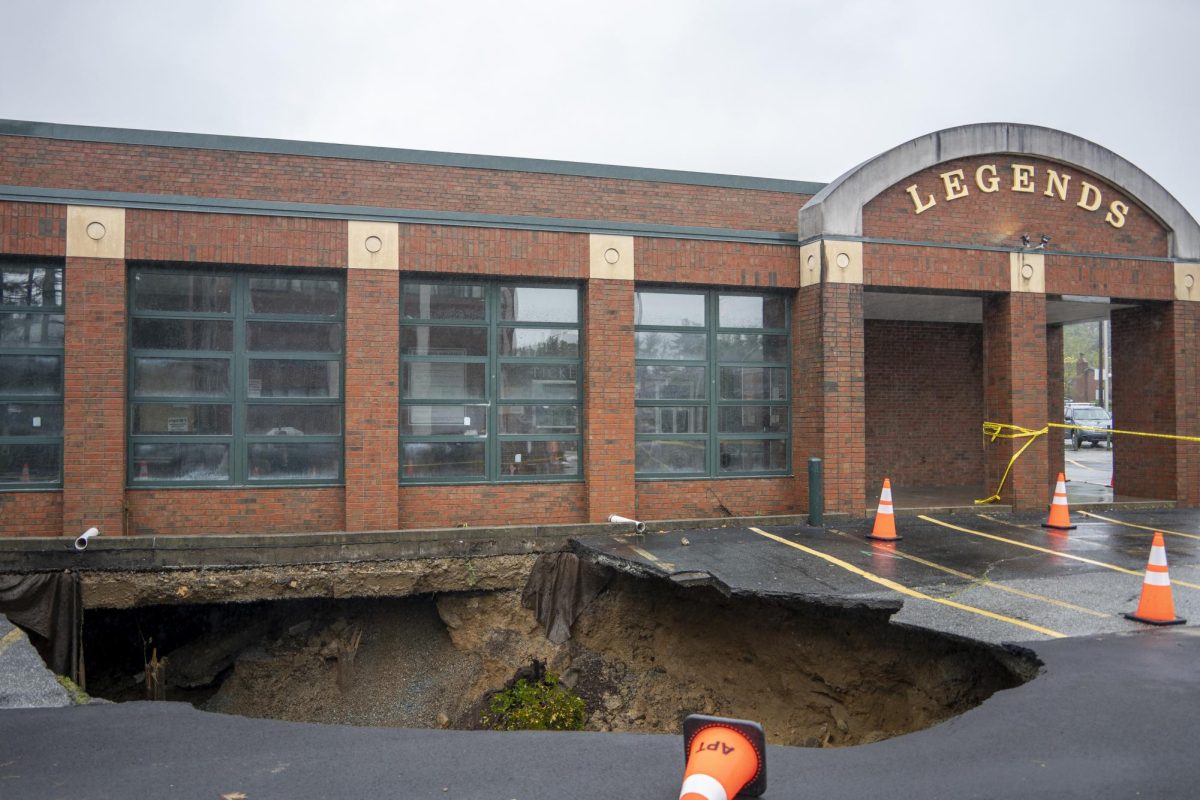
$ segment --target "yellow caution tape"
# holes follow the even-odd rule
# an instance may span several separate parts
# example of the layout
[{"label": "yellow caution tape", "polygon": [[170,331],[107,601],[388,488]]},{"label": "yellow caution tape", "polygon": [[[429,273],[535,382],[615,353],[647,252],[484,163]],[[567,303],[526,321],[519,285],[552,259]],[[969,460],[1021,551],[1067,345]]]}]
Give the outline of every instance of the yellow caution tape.
[{"label": "yellow caution tape", "polygon": [[977,504],[986,504],[995,502],[1001,499],[1000,494],[1015,462],[1037,438],[1048,433],[1051,428],[1087,431],[1193,442],[1200,442],[1200,437],[1162,434],[1056,423],[1048,423],[1041,429],[1029,429],[1017,425],[985,421],[982,426],[983,434],[993,442],[997,439],[1014,439],[1028,438],[1027,442],[1014,453],[1007,466],[995,493],[988,498],[973,501]]}]

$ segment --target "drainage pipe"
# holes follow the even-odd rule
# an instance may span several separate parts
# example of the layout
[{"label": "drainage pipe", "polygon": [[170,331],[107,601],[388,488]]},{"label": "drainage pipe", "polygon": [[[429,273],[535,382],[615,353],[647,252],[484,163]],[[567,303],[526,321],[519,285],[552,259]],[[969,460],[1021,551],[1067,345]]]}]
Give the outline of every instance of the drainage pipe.
[{"label": "drainage pipe", "polygon": [[91,527],[75,540],[74,546],[77,551],[84,551],[86,548],[90,539],[96,536],[100,535],[100,531],[95,527]]},{"label": "drainage pipe", "polygon": [[645,523],[632,519],[614,514],[610,514],[607,520],[611,523],[619,523],[631,524],[634,526],[636,533],[644,533],[646,529]]}]

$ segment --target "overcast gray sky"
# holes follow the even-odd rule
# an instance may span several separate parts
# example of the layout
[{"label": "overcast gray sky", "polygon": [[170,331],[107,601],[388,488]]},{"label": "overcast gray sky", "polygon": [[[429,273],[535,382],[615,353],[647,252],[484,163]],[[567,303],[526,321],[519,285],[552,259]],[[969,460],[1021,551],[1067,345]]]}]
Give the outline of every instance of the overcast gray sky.
[{"label": "overcast gray sky", "polygon": [[1099,143],[1134,162],[1165,186],[1195,215],[1200,215],[1200,57],[1200,3],[1189,0],[1011,0],[1001,3],[898,0],[595,2],[508,0],[442,2],[206,0],[187,3],[156,0],[0,0],[0,118],[118,127],[256,136],[579,161],[825,181],[883,150],[930,131],[970,122],[1013,121],[1059,128]]}]

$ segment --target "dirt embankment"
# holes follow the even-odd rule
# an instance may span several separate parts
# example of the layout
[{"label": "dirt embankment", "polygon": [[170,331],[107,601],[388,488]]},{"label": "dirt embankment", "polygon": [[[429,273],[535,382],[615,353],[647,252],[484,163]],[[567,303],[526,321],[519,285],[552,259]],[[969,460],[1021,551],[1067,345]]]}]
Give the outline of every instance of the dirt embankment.
[{"label": "dirt embankment", "polygon": [[[462,592],[412,598],[224,605],[187,609],[203,616],[204,624],[174,636],[171,625],[151,620],[152,608],[110,613],[94,632],[115,648],[121,640],[144,647],[148,631],[158,631],[156,643],[167,656],[168,698],[188,699],[209,710],[253,716],[332,723],[417,727],[476,727],[484,698],[537,658],[587,701],[587,729],[605,731],[678,732],[687,713],[706,713],[760,720],[773,743],[818,746],[864,743],[923,728],[975,706],[996,691],[1019,684],[1036,672],[1036,663],[1021,655],[888,624],[878,617],[809,607],[793,608],[762,599],[725,597],[711,588],[685,589],[660,581],[615,574],[575,623],[570,641],[552,645],[516,590]],[[137,696],[138,678],[127,653],[122,670],[99,654],[100,643],[90,642],[89,671],[93,692],[121,700]],[[177,628],[197,623],[177,608],[171,612]]]}]

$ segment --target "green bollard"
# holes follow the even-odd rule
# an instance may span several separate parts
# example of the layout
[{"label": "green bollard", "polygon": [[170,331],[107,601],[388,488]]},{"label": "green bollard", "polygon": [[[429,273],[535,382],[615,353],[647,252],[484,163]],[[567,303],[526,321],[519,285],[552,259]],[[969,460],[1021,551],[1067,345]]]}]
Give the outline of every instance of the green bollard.
[{"label": "green bollard", "polygon": [[818,527],[823,526],[823,464],[822,459],[814,457],[808,460],[809,512],[808,520],[810,525]]}]

